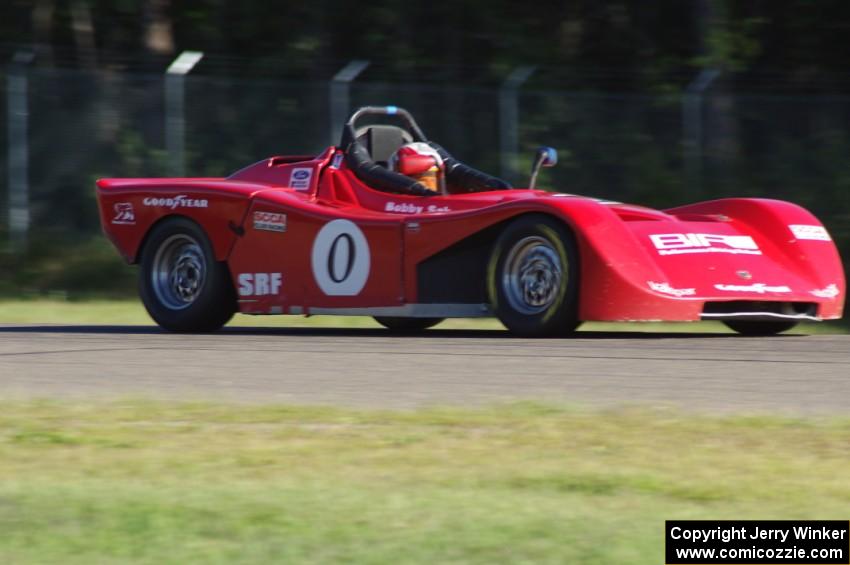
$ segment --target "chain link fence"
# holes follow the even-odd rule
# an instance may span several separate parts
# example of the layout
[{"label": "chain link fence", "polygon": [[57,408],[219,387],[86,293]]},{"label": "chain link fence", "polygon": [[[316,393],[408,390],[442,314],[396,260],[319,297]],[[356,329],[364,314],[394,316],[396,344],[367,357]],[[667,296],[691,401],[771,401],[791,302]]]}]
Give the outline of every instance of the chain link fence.
[{"label": "chain link fence", "polygon": [[[350,86],[348,106],[395,104],[410,109],[430,137],[473,166],[498,174],[507,172],[522,187],[536,146],[551,145],[560,151],[560,165],[541,174],[540,187],[664,208],[698,200],[737,195],[787,199],[808,207],[822,219],[841,246],[844,257],[850,257],[850,96],[787,96],[705,93],[689,115],[685,93],[654,95],[576,92],[522,88],[516,98],[517,131],[506,131],[501,89],[447,84],[403,84],[354,81]],[[165,75],[32,68],[2,74],[0,154],[0,293],[61,291],[76,292],[133,292],[132,271],[123,267],[100,233],[93,182],[101,176],[170,176],[174,168],[167,151]],[[222,176],[269,155],[317,153],[338,139],[333,131],[329,82],[238,79],[192,75],[185,77],[185,171],[188,176]],[[29,220],[27,242],[18,246],[9,228],[14,215],[15,167],[25,143]],[[14,98],[23,96],[12,87],[14,72],[25,72],[27,116],[14,115]],[[513,134],[519,156],[506,154],[500,140]],[[21,122],[26,125],[26,140],[19,134]]]}]

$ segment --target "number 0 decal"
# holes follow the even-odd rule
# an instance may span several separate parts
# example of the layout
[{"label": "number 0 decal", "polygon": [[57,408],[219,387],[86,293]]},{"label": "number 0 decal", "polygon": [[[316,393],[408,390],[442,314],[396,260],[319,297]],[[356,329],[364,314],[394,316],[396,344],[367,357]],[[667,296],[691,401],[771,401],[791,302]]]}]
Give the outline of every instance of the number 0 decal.
[{"label": "number 0 decal", "polygon": [[349,220],[337,219],[325,224],[318,233],[313,245],[311,258],[313,274],[319,287],[327,296],[353,296],[359,294],[367,281],[370,269],[370,252],[366,238],[358,226]]}]

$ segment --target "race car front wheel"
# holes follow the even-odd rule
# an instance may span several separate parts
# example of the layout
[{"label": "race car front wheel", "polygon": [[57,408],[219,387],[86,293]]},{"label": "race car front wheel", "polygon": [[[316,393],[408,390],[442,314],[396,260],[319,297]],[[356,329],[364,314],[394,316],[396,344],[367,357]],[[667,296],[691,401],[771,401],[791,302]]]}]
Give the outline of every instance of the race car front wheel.
[{"label": "race car front wheel", "polygon": [[204,231],[195,223],[185,218],[170,218],[155,226],[149,235],[142,251],[139,286],[142,300],[150,316],[164,329],[177,332],[201,332],[214,331],[226,323],[236,311],[236,299],[226,264],[216,261],[211,245]]},{"label": "race car front wheel", "polygon": [[774,335],[792,329],[797,325],[797,321],[787,321],[783,320],[773,321],[751,320],[728,320],[724,322],[729,328],[742,335],[761,335],[759,336]]},{"label": "race car front wheel", "polygon": [[395,332],[403,333],[410,332],[418,332],[432,327],[442,322],[445,318],[423,318],[401,317],[375,317],[374,319],[380,324],[386,328]]},{"label": "race car front wheel", "polygon": [[489,300],[496,315],[510,331],[521,336],[538,337],[569,334],[578,326],[577,314],[578,300],[578,255],[574,238],[567,228],[552,217],[541,215],[529,215],[520,217],[508,225],[497,240],[488,265],[487,278]]}]

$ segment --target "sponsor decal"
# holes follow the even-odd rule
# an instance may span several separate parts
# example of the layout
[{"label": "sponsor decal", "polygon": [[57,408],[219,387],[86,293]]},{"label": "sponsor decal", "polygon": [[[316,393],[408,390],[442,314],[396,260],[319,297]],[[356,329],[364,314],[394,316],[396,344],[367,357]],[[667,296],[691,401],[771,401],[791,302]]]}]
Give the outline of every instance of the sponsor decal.
[{"label": "sponsor decal", "polygon": [[739,235],[704,234],[692,233],[671,233],[669,234],[653,234],[649,236],[660,255],[670,255],[700,253],[723,253],[761,255],[760,250],[752,237]]},{"label": "sponsor decal", "polygon": [[451,211],[449,206],[429,205],[426,206],[403,202],[404,203],[398,203],[390,201],[386,203],[384,210],[387,212],[391,212],[409,214],[434,213],[450,212]]},{"label": "sponsor decal", "polygon": [[770,293],[787,293],[791,292],[791,288],[784,285],[776,286],[772,286],[761,283],[756,283],[748,285],[722,284],[715,284],[714,287],[718,290],[732,292],[752,292],[761,294]]},{"label": "sponsor decal", "polygon": [[111,222],[112,224],[131,225],[135,225],[135,215],[132,203],[126,202],[116,203],[113,208],[115,215]]},{"label": "sponsor decal", "polygon": [[260,296],[277,295],[281,289],[282,283],[282,274],[278,272],[273,273],[240,273],[237,277],[238,286],[239,286],[238,292],[240,296]]},{"label": "sponsor decal", "polygon": [[297,190],[310,190],[313,172],[313,168],[294,168],[291,173],[289,186]]},{"label": "sponsor decal", "polygon": [[696,292],[694,288],[673,288],[667,282],[659,283],[660,282],[647,281],[647,283],[651,289],[657,292],[668,294],[679,297],[695,295]]},{"label": "sponsor decal", "polygon": [[287,219],[285,214],[279,213],[260,211],[255,211],[253,214],[253,228],[256,230],[260,230],[278,232],[285,232],[287,224],[286,223]]},{"label": "sponsor decal", "polygon": [[339,169],[343,160],[344,156],[343,153],[338,153],[336,154],[335,154],[331,164],[331,168],[335,169]]},{"label": "sponsor decal", "polygon": [[817,289],[809,292],[814,296],[820,298],[834,298],[840,294],[839,290],[836,284],[831,284],[823,289]]},{"label": "sponsor decal", "polygon": [[186,195],[178,195],[171,197],[147,197],[143,199],[143,205],[151,207],[165,207],[173,210],[179,208],[208,208],[208,200],[204,199],[200,199],[190,198]]},{"label": "sponsor decal", "polygon": [[338,219],[325,224],[318,233],[313,244],[311,262],[314,277],[322,292],[330,296],[354,296],[360,293],[368,278],[370,270],[370,251],[367,239],[358,226],[349,220]]},{"label": "sponsor decal", "polygon": [[788,225],[789,228],[796,239],[801,240],[831,241],[831,237],[823,226],[815,225]]}]

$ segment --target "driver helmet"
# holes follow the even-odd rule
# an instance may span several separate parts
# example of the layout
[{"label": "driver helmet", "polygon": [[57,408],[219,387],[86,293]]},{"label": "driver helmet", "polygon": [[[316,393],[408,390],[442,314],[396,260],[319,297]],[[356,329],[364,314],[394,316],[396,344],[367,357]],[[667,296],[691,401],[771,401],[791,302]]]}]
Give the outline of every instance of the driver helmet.
[{"label": "driver helmet", "polygon": [[389,169],[411,178],[425,186],[428,190],[438,193],[445,193],[445,178],[443,161],[438,152],[425,142],[412,142],[404,145],[394,152],[389,161]]}]

